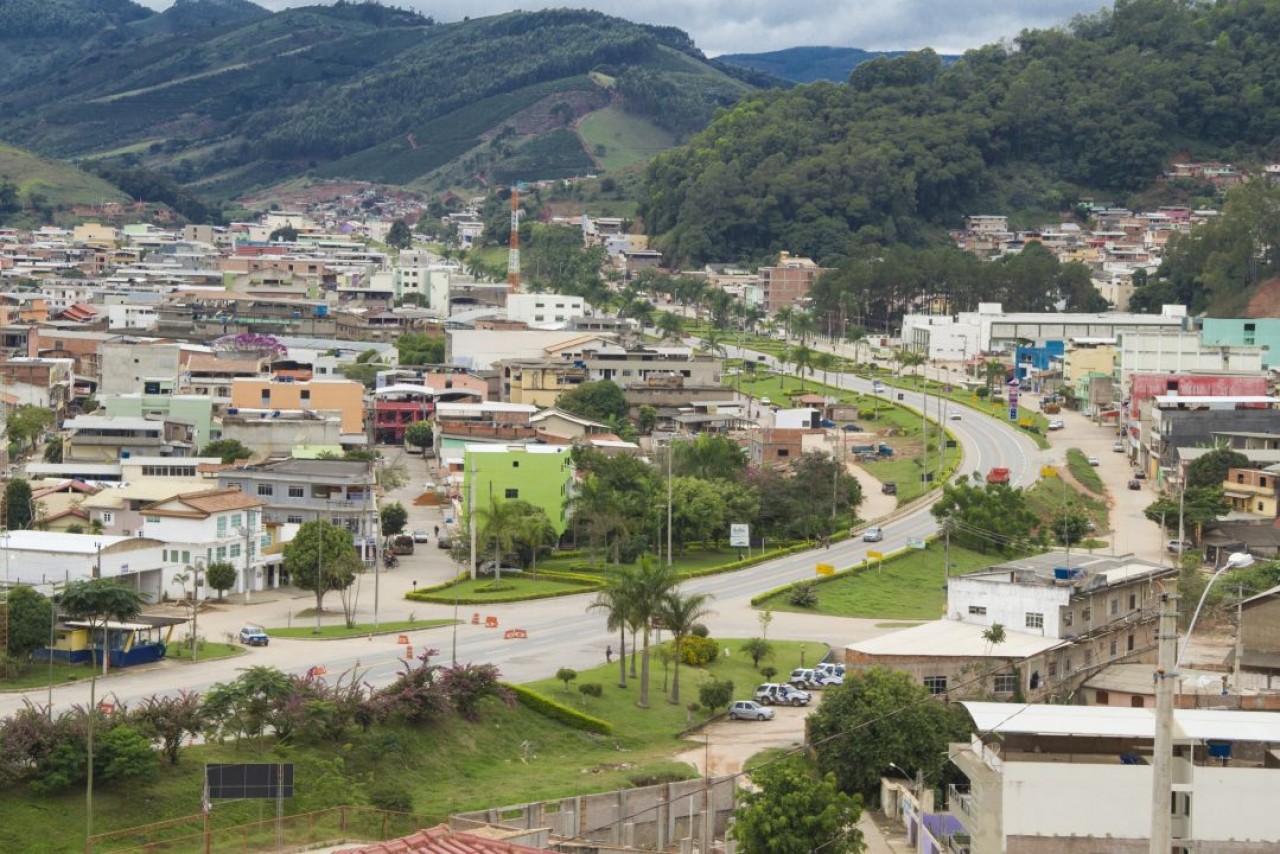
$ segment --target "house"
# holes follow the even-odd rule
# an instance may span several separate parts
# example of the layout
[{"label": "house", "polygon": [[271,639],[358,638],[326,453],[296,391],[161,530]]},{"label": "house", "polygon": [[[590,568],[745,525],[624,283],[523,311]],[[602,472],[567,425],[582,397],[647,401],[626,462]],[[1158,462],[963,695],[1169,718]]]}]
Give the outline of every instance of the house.
[{"label": "house", "polygon": [[502,376],[502,399],[509,402],[532,405],[538,407],[553,407],[564,392],[572,390],[588,380],[588,371],[585,365],[553,359],[510,359],[499,362],[496,366]]},{"label": "house", "polygon": [[1044,686],[1039,674],[1045,673],[1053,651],[1067,641],[1009,630],[998,643],[988,640],[989,629],[955,620],[941,619],[847,645],[844,651],[844,663],[847,671],[860,671],[880,667],[905,672],[932,694],[944,694],[951,698],[993,696],[1008,700],[1019,695],[1034,699]]},{"label": "house", "polygon": [[608,425],[552,407],[539,412],[530,418],[529,422],[534,428],[541,439],[550,436],[570,441],[594,435],[612,433]]},{"label": "house", "polygon": [[155,419],[182,423],[191,426],[193,444],[199,448],[220,437],[213,418],[215,401],[210,396],[197,394],[133,394],[105,395],[99,398],[107,416]]},{"label": "house", "polygon": [[250,378],[236,377],[231,380],[231,406],[227,414],[233,414],[231,410],[246,411],[336,413],[340,419],[342,433],[346,435],[364,435],[364,385],[351,380],[332,378],[295,382],[290,378]]},{"label": "house", "polygon": [[1238,666],[1243,673],[1259,674],[1265,677],[1267,689],[1271,689],[1273,678],[1280,675],[1280,585],[1245,599],[1240,607],[1239,640],[1241,654]]},{"label": "house", "polygon": [[216,562],[229,562],[238,569],[234,592],[246,594],[246,601],[251,591],[279,587],[279,577],[272,565],[264,575],[263,549],[271,544],[260,521],[265,501],[232,488],[219,488],[185,493],[144,505],[139,512],[143,522],[140,535],[163,541],[167,546],[168,560],[186,566],[203,563],[206,567]]},{"label": "house", "polygon": [[1231,468],[1228,472],[1223,484],[1224,495],[1233,510],[1238,513],[1253,515],[1266,520],[1275,520],[1280,513],[1278,509],[1278,496],[1280,496],[1280,473],[1267,470]]},{"label": "house", "polygon": [[435,430],[435,449],[438,456],[447,449],[456,450],[467,444],[479,442],[495,442],[500,444],[534,440],[537,431],[530,422],[538,410],[534,406],[493,401],[472,404],[456,403],[438,404],[436,408]]},{"label": "house", "polygon": [[1057,551],[1005,562],[983,570],[947,579],[947,616],[952,619],[986,628],[998,624],[1012,631],[1072,642],[1055,648],[1042,673],[1031,674],[1035,682],[1047,690],[1066,691],[1107,664],[1121,660],[1146,661],[1154,652],[1159,582],[1173,575],[1175,570],[1131,556],[1103,556]]},{"label": "house", "polygon": [[[967,781],[948,785],[947,807],[963,829],[951,837],[951,850],[979,854],[1078,854],[1125,854],[1148,851],[1152,818],[1153,754],[1156,728],[1155,710],[1148,708],[963,702],[974,728],[968,742],[950,745],[947,758]],[[1272,806],[1280,795],[1280,767],[1272,747],[1280,738],[1280,713],[1180,708],[1173,712],[1173,772],[1172,825],[1174,850],[1228,853],[1271,851],[1280,835],[1280,813]]]},{"label": "house", "polygon": [[765,428],[751,432],[748,439],[748,456],[753,467],[772,466],[791,463],[800,458],[804,453],[826,449],[826,432],[820,428]]},{"label": "house", "polygon": [[68,433],[63,442],[63,462],[90,462],[111,463],[133,455],[186,457],[195,454],[195,432],[192,425],[180,421],[121,416],[80,415],[63,421],[63,429]]},{"label": "house", "polygon": [[464,449],[461,498],[463,515],[469,517],[473,477],[476,509],[486,508],[502,500],[522,500],[544,510],[557,535],[562,535],[566,530],[574,467],[568,446],[484,444],[467,444]]},{"label": "house", "polygon": [[0,553],[8,582],[43,588],[52,593],[51,585],[94,578],[115,578],[146,595],[151,602],[159,602],[168,588],[173,572],[180,569],[180,564],[166,559],[164,542],[138,536],[116,536],[25,530],[13,530],[0,535]]},{"label": "house", "polygon": [[262,511],[265,524],[299,525],[321,518],[345,527],[355,535],[370,538],[374,536],[377,509],[369,464],[361,461],[288,459],[221,471],[218,475],[218,487],[237,488],[246,495],[257,497],[265,503]]},{"label": "house", "polygon": [[763,307],[767,315],[775,315],[781,308],[794,306],[808,300],[813,282],[824,270],[808,257],[792,256],[787,252],[781,252],[777,266],[759,268],[757,272],[758,285],[763,296]]}]

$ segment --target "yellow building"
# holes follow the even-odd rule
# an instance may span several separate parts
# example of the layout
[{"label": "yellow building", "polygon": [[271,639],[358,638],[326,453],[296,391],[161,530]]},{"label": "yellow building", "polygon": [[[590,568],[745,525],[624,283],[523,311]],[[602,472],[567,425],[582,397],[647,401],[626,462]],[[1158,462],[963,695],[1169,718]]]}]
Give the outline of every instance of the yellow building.
[{"label": "yellow building", "polygon": [[336,412],[340,414],[342,434],[359,434],[364,432],[365,405],[363,384],[346,379],[316,379],[299,382],[286,382],[265,378],[233,378],[231,382],[231,407],[240,410],[240,414],[248,414],[254,411],[274,412],[294,411]]},{"label": "yellow building", "polygon": [[83,245],[114,249],[119,243],[119,232],[116,228],[98,223],[85,223],[74,227],[72,238],[75,243]]},{"label": "yellow building", "polygon": [[502,399],[506,402],[530,405],[543,409],[555,406],[561,394],[576,388],[587,380],[587,368],[570,362],[551,360],[512,360],[501,363],[500,368],[502,375]]},{"label": "yellow building", "polygon": [[1247,513],[1268,518],[1276,518],[1278,509],[1277,494],[1277,487],[1280,476],[1271,471],[1233,468],[1228,471],[1226,479],[1223,484],[1224,494],[1233,511]]}]

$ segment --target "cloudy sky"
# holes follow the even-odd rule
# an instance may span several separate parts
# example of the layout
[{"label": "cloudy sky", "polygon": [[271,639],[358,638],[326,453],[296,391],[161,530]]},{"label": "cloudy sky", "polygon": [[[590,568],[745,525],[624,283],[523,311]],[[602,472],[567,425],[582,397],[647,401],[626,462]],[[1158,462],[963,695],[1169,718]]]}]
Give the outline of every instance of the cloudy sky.
[{"label": "cloudy sky", "polygon": [[[817,0],[629,0],[625,3],[597,0],[384,0],[386,5],[415,8],[444,22],[499,13],[517,8],[529,10],[551,7],[588,7],[639,22],[678,26],[691,34],[700,48],[710,55],[739,52],[761,52],[803,45],[832,45],[876,50],[932,48],[941,53],[955,53],[1016,35],[1021,29],[1050,27],[1064,23],[1079,12],[1092,12],[1108,4],[1100,0]],[[318,0],[256,0],[260,5],[273,10],[302,5],[314,5]],[[141,0],[145,5],[159,9],[171,5],[171,0]]]}]

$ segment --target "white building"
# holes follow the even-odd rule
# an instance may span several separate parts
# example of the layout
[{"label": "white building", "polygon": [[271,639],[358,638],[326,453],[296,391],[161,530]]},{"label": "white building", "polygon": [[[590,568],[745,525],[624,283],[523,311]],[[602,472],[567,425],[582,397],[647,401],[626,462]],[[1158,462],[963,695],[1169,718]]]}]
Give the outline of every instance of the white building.
[{"label": "white building", "polygon": [[[968,743],[950,745],[950,761],[969,781],[948,787],[949,810],[963,827],[967,841],[953,834],[953,850],[979,854],[1116,854],[1148,851],[1152,820],[1152,755],[1154,747],[1155,711],[1151,708],[964,702],[975,732]],[[1280,812],[1273,807],[1280,795],[1280,769],[1273,747],[1280,739],[1280,713],[1179,708],[1173,712],[1173,794],[1171,803],[1174,852],[1273,852],[1280,837]]]},{"label": "white building", "polygon": [[178,566],[166,560],[163,543],[151,538],[53,532],[28,530],[15,530],[0,534],[0,561],[6,585],[29,585],[49,591],[52,585],[97,578],[116,578],[146,595],[151,602],[160,601],[167,582]]},{"label": "white building", "polygon": [[1116,355],[1121,389],[1128,390],[1131,376],[1136,373],[1250,374],[1260,375],[1264,370],[1265,347],[1261,345],[1204,344],[1201,332],[1158,331],[1123,331],[1118,335]]},{"label": "white building", "polygon": [[542,293],[530,293],[526,294],[511,294],[507,299],[507,320],[525,323],[532,327],[538,326],[563,325],[573,318],[585,316],[588,312],[586,302],[583,297]]}]

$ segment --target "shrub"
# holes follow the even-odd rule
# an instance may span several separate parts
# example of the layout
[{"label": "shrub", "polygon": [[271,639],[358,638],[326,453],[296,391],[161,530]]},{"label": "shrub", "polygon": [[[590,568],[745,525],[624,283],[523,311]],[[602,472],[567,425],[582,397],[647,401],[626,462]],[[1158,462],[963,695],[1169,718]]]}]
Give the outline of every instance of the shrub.
[{"label": "shrub", "polygon": [[380,785],[369,793],[369,801],[372,806],[379,809],[398,812],[411,813],[413,809],[413,800],[411,792],[405,787],[388,782]]},{"label": "shrub", "polygon": [[865,409],[858,409],[858,416],[860,420],[875,420],[877,413],[875,408]]},{"label": "shrub", "polygon": [[719,645],[714,639],[695,636],[686,636],[680,640],[681,660],[685,665],[696,667],[702,667],[716,660],[719,654]]},{"label": "shrub", "polygon": [[794,586],[788,595],[788,602],[792,605],[798,607],[811,608],[816,607],[818,600],[818,594],[813,584],[808,582]]},{"label": "shrub", "polygon": [[975,392],[976,396],[980,399],[984,399],[988,397],[990,391],[985,387],[979,387]]},{"label": "shrub", "polygon": [[603,693],[603,688],[601,684],[597,683],[583,683],[579,685],[579,692],[584,696],[584,705],[588,696],[597,699],[601,697]]},{"label": "shrub", "polygon": [[705,624],[699,623],[695,623],[692,627],[690,634],[697,637],[704,638],[709,637],[709,629]]},{"label": "shrub", "polygon": [[716,679],[703,683],[699,688],[699,699],[702,706],[714,710],[719,710],[728,705],[733,695],[734,685],[733,681]]},{"label": "shrub", "polygon": [[613,731],[613,726],[608,722],[563,705],[545,696],[523,686],[509,684],[505,686],[510,690],[520,704],[541,715],[580,730],[609,736]]}]

